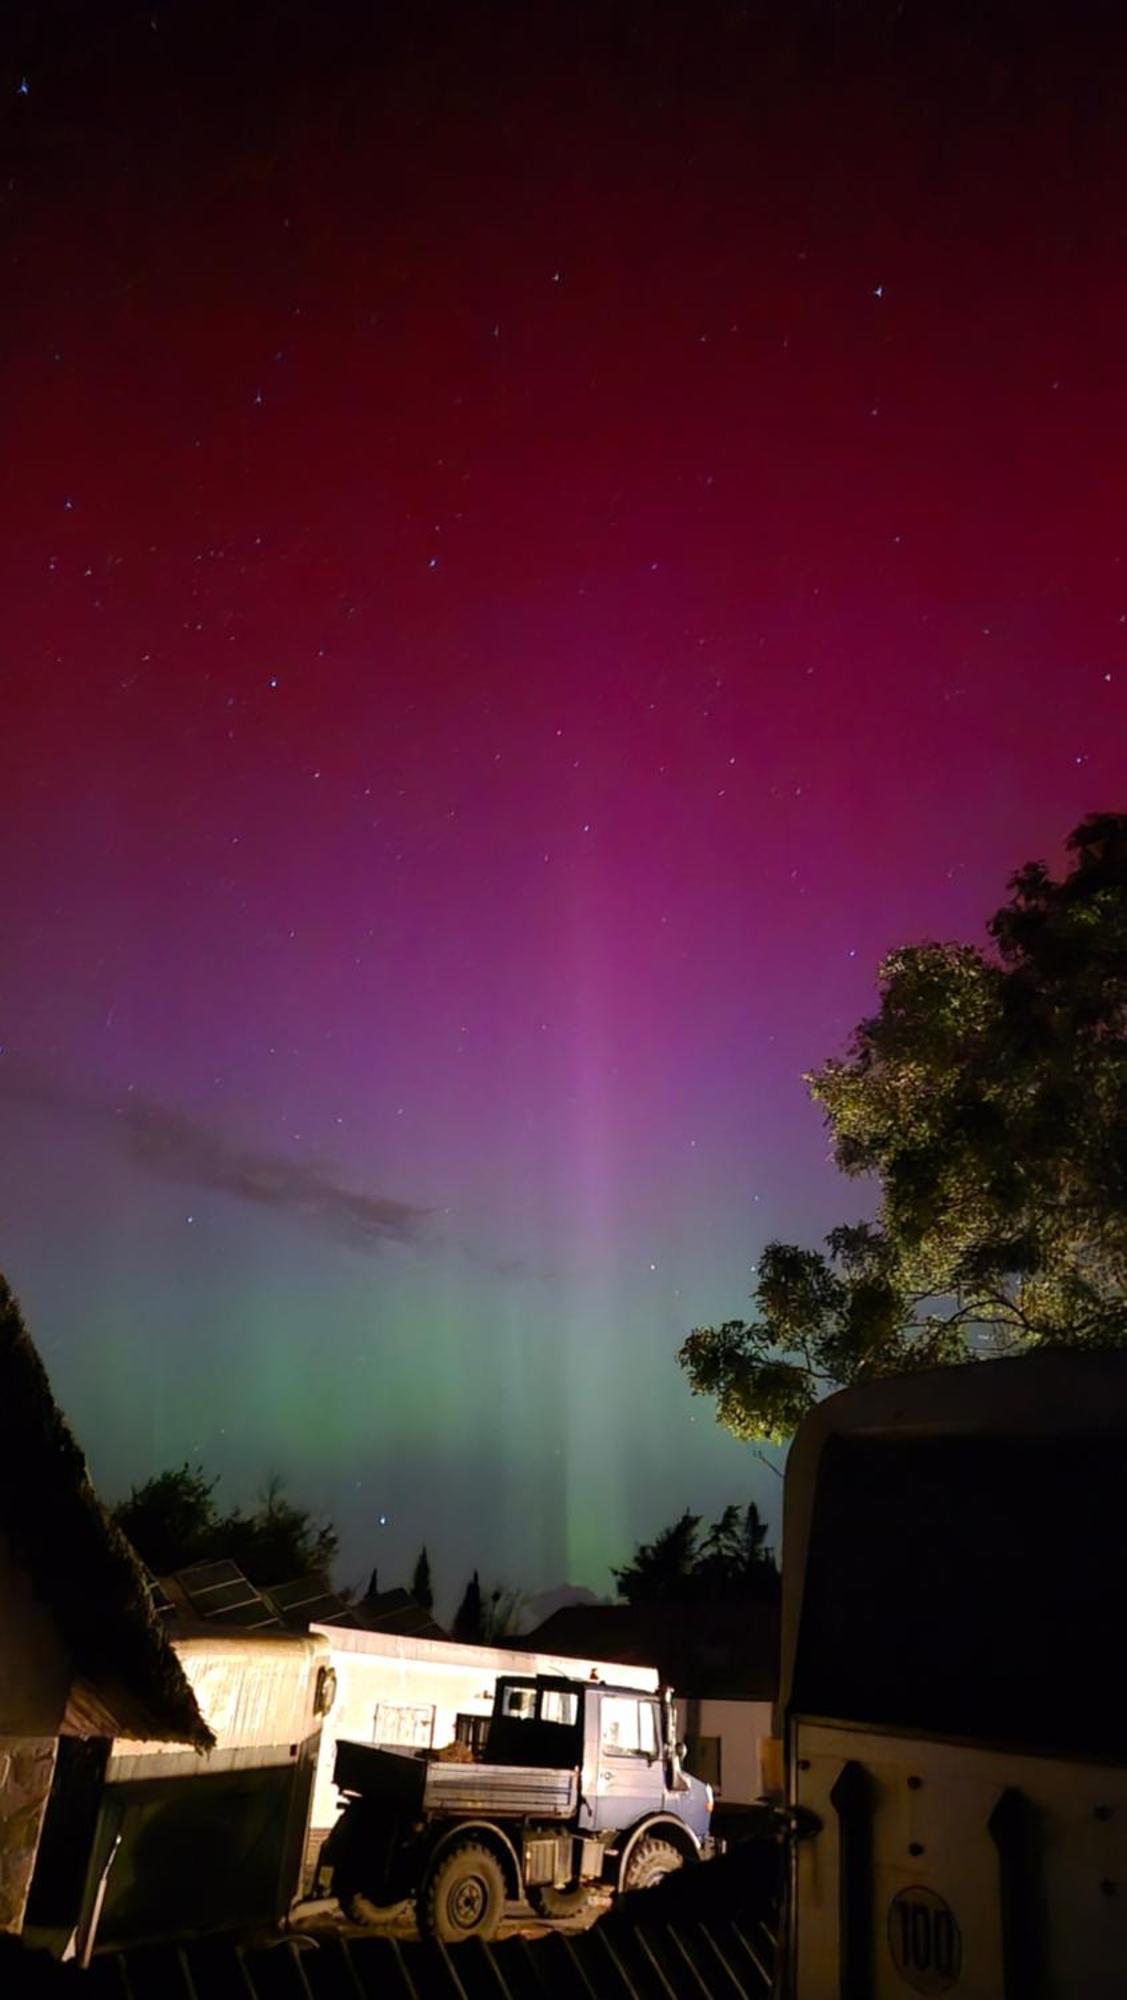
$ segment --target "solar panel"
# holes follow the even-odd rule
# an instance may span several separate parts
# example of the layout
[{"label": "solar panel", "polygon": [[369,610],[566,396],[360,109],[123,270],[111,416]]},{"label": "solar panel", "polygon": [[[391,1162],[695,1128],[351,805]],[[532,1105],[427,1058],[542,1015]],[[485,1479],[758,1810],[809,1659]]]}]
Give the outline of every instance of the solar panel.
[{"label": "solar panel", "polygon": [[331,1590],[323,1577],[315,1572],[271,1587],[264,1593],[286,1624],[303,1628],[312,1622],[333,1624],[351,1621],[351,1612],[344,1600]]},{"label": "solar panel", "polygon": [[253,1630],[280,1626],[281,1621],[268,1602],[232,1561],[198,1563],[178,1572],[173,1580],[185,1594],[195,1615],[209,1623],[233,1629]]}]

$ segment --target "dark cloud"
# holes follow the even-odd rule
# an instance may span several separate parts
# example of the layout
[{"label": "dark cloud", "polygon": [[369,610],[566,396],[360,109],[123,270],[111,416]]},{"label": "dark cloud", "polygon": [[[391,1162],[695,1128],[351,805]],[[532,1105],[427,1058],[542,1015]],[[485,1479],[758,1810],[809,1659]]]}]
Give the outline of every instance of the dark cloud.
[{"label": "dark cloud", "polygon": [[317,1233],[362,1251],[375,1251],[389,1243],[418,1243],[432,1212],[423,1206],[382,1195],[362,1193],[346,1187],[323,1169],[282,1155],[244,1149],[214,1129],[163,1104],[130,1091],[119,1100],[104,1100],[49,1079],[4,1066],[0,1071],[0,1093],[8,1099],[41,1105],[100,1124],[113,1134],[126,1156],[148,1171],[169,1180],[220,1193],[290,1215]]}]

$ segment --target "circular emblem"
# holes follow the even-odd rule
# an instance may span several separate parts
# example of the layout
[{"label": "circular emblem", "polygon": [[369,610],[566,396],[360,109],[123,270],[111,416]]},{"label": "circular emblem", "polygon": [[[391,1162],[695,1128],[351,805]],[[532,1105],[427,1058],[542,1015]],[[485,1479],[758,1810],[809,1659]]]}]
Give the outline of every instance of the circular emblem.
[{"label": "circular emblem", "polygon": [[889,1949],[898,1973],[916,1991],[927,1995],[943,1993],[959,1982],[962,1959],[962,1939],[955,1917],[947,1903],[933,1890],[922,1885],[905,1888],[894,1897],[889,1906],[887,1928]]}]

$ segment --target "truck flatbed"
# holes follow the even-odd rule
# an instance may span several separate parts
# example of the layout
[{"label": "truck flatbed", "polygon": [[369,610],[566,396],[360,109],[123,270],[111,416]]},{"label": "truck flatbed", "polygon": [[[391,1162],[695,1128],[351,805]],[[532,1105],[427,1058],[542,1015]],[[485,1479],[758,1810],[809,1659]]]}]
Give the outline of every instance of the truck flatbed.
[{"label": "truck flatbed", "polygon": [[576,1812],[580,1774],[574,1769],[544,1769],[504,1765],[443,1763],[415,1753],[343,1741],[337,1747],[334,1779],[341,1792],[364,1796],[376,1796],[404,1812],[420,1815],[558,1818],[564,1821]]}]

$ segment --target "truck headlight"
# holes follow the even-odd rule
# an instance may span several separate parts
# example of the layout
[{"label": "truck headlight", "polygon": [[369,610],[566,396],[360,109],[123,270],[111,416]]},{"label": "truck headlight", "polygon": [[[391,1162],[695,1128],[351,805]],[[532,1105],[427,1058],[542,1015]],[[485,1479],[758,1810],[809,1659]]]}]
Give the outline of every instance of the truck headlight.
[{"label": "truck headlight", "polygon": [[706,1811],[711,1815],[714,1805],[714,1794],[712,1785],[706,1782],[705,1787]]}]

